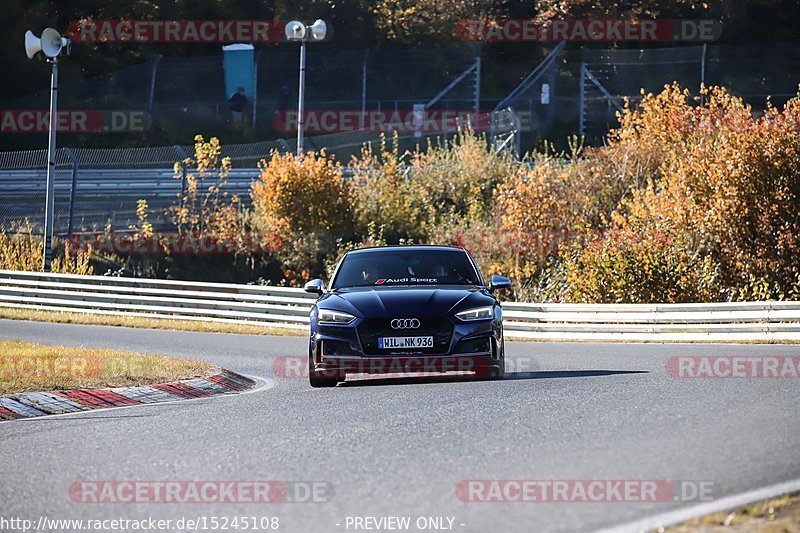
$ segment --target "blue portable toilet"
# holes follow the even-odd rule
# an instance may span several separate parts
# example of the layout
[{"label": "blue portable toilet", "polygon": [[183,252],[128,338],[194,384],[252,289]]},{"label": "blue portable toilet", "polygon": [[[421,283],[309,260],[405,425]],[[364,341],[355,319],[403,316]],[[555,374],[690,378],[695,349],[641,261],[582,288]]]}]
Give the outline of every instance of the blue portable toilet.
[{"label": "blue portable toilet", "polygon": [[255,76],[254,45],[237,43],[222,46],[223,54],[223,63],[226,95],[225,102],[242,86],[245,90],[245,95],[249,101],[249,108],[252,112],[252,121],[255,125],[255,95],[256,85]]}]

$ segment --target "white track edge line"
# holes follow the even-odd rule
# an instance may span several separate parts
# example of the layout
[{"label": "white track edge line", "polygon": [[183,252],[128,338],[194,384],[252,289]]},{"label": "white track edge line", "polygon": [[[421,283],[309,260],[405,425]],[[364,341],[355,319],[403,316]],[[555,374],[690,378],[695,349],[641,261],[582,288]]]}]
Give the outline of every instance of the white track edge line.
[{"label": "white track edge line", "polygon": [[627,523],[602,529],[596,531],[600,533],[623,532],[639,532],[655,530],[660,527],[665,527],[677,524],[689,519],[728,510],[759,501],[775,497],[800,490],[800,479],[792,480],[724,497],[718,500],[698,504]]}]

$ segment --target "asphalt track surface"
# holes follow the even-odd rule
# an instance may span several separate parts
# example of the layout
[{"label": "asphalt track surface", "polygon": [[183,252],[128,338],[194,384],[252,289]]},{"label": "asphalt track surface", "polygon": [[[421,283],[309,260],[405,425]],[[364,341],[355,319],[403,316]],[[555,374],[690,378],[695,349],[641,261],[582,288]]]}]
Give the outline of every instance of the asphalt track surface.
[{"label": "asphalt track surface", "polygon": [[[711,482],[716,499],[800,478],[799,380],[795,379],[675,379],[664,370],[668,358],[679,355],[798,355],[798,346],[574,343],[507,343],[507,379],[499,383],[429,378],[360,380],[330,389],[311,389],[305,379],[277,376],[272,369],[277,356],[305,356],[305,338],[212,334],[11,321],[0,321],[0,337],[67,345],[118,348],[204,359],[241,373],[268,378],[271,385],[251,394],[0,423],[0,517],[82,519],[278,516],[282,532],[356,531],[346,517],[409,516],[413,532],[417,517],[453,517],[453,532],[586,531],[618,527],[696,504],[692,502],[605,503],[466,503],[457,498],[458,481],[480,479],[577,480],[689,480]],[[319,481],[331,484],[334,497],[319,503],[228,504],[74,503],[67,492],[75,480],[256,480]]]}]

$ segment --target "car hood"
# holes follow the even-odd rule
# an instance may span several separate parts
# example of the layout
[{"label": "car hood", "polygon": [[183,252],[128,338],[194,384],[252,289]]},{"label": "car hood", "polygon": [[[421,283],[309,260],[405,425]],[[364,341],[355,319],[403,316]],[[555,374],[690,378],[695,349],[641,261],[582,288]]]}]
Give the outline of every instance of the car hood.
[{"label": "car hood", "polygon": [[344,311],[362,317],[366,316],[375,318],[413,315],[420,316],[444,314],[480,306],[492,305],[495,300],[485,290],[471,286],[436,286],[430,287],[405,286],[401,287],[383,287],[379,288],[363,287],[340,289],[328,293],[317,303],[320,308]]}]

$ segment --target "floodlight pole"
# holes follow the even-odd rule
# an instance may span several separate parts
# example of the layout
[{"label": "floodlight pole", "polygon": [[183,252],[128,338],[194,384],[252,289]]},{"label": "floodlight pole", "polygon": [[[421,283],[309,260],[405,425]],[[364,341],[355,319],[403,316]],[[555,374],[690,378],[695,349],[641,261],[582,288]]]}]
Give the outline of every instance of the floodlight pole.
[{"label": "floodlight pole", "polygon": [[49,272],[51,268],[52,256],[52,243],[54,228],[54,186],[56,159],[56,132],[57,120],[56,116],[57,106],[58,74],[58,56],[48,59],[52,66],[50,101],[48,153],[48,162],[46,178],[46,196],[43,253],[43,272]]},{"label": "floodlight pole", "polygon": [[300,52],[299,81],[298,112],[297,146],[297,157],[303,157],[304,132],[304,103],[305,81],[306,57],[306,38],[301,39]]},{"label": "floodlight pole", "polygon": [[305,123],[304,112],[305,79],[306,61],[306,43],[309,41],[321,41],[325,38],[327,31],[327,24],[318,18],[312,26],[308,26],[299,21],[290,21],[285,27],[286,38],[290,41],[296,42],[300,42],[299,88],[298,93],[297,143],[296,150],[297,157],[302,158],[304,149],[304,127]]}]

